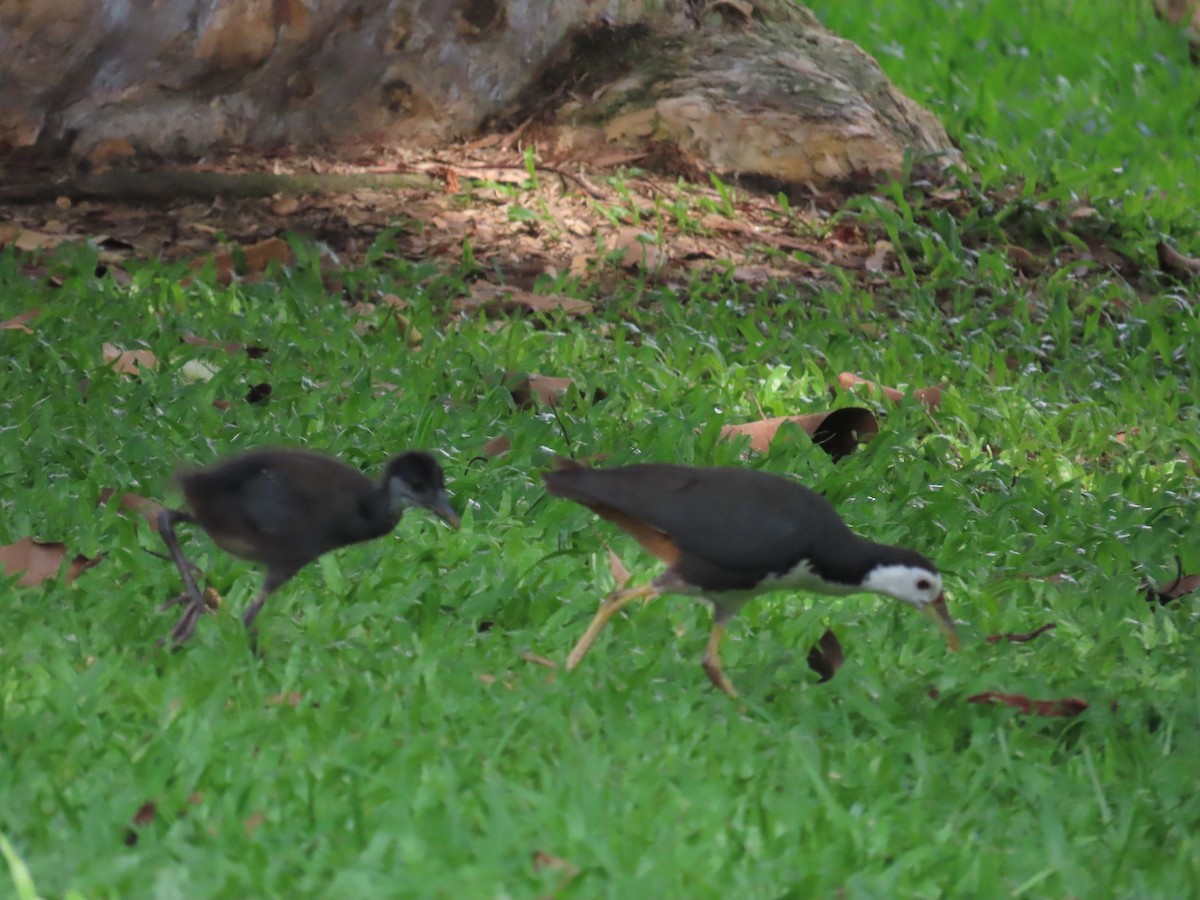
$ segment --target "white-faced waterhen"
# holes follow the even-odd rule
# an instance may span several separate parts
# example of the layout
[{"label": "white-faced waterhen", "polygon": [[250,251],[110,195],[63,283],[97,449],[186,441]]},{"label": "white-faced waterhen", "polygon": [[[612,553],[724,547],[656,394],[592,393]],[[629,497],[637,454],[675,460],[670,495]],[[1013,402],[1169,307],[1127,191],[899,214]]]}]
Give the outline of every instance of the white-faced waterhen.
[{"label": "white-faced waterhen", "polygon": [[960,648],[959,638],[944,601],[941,576],[931,560],[913,550],[876,543],[854,534],[821,495],[785,477],[734,467],[701,468],[667,464],[646,464],[609,468],[589,468],[572,461],[556,459],[553,470],[542,475],[550,494],[580,503],[619,526],[669,567],[649,584],[609,594],[567,660],[567,669],[576,668],[608,620],[627,603],[668,593],[689,594],[707,600],[714,608],[714,623],[701,664],[713,685],[731,696],[738,694],[719,663],[719,644],[727,623],[747,601],[764,592],[792,589],[835,595],[872,591],[907,603],[934,620],[953,651]]},{"label": "white-faced waterhen", "polygon": [[232,555],[265,565],[266,575],[260,592],[244,613],[243,624],[249,630],[268,597],[308,563],[331,550],[386,535],[397,525],[407,507],[424,507],[457,529],[460,521],[448,501],[442,469],[429,453],[410,450],[391,459],[378,483],[335,458],[305,451],[264,450],[245,453],[177,476],[189,511],[165,509],[159,514],[159,531],[184,580],[186,592],[167,606],[183,602],[186,611],[170,635],[177,646],[191,637],[205,604],[173,529],[177,523],[195,523],[208,533],[217,545]]}]

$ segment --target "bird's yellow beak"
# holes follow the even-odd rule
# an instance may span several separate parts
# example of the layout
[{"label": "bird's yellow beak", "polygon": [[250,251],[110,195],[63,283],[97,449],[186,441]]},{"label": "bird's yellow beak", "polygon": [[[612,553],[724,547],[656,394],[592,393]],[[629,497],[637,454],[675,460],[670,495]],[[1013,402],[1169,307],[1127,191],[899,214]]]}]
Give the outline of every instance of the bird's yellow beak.
[{"label": "bird's yellow beak", "polygon": [[961,649],[961,642],[955,626],[945,602],[944,594],[939,594],[933,601],[920,608],[921,613],[931,619],[945,638],[951,651],[957,651]]}]

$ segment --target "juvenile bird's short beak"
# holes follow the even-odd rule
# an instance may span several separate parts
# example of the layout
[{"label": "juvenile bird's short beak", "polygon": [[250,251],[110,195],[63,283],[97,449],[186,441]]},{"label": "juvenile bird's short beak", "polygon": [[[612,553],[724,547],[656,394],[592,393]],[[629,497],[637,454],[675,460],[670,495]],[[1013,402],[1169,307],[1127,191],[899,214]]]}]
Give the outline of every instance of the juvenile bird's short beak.
[{"label": "juvenile bird's short beak", "polygon": [[956,629],[945,602],[944,594],[939,594],[934,600],[920,609],[921,612],[933,621],[945,638],[949,647],[953,651],[961,650],[961,642]]},{"label": "juvenile bird's short beak", "polygon": [[428,507],[430,511],[456,529],[460,527],[460,519],[451,506],[447,495],[443,490],[432,503]]}]

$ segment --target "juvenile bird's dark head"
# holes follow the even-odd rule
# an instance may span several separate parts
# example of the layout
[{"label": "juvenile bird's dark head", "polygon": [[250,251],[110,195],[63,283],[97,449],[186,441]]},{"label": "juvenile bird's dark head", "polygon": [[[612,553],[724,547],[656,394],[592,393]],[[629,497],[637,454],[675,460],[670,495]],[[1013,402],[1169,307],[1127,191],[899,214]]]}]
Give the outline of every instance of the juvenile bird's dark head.
[{"label": "juvenile bird's dark head", "polygon": [[395,457],[389,462],[384,475],[384,481],[391,508],[397,514],[409,507],[423,507],[441,518],[453,527],[458,528],[461,521],[450,505],[444,485],[443,470],[431,455],[422,451],[408,451]]}]

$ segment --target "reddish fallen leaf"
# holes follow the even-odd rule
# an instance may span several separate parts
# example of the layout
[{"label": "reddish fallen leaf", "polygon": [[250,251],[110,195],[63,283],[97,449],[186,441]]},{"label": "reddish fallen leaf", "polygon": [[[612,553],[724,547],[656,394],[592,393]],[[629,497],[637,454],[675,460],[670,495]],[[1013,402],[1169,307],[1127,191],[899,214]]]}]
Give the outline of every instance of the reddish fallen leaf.
[{"label": "reddish fallen leaf", "polygon": [[141,369],[153,370],[157,368],[157,360],[154,354],[147,350],[124,350],[109,342],[103,342],[102,347],[103,362],[112,368],[114,372],[135,377],[141,375]]},{"label": "reddish fallen leaf", "polygon": [[549,658],[527,651],[521,651],[519,655],[522,660],[553,670],[558,669],[558,664]]},{"label": "reddish fallen leaf", "polygon": [[819,675],[819,683],[824,683],[832,679],[843,664],[845,659],[844,652],[838,640],[833,632],[827,629],[818,641],[809,651],[807,657],[807,663],[810,668]]},{"label": "reddish fallen leaf", "polygon": [[668,256],[659,245],[656,236],[639,229],[626,227],[617,236],[614,249],[621,251],[620,261],[623,266],[629,269],[639,268],[649,271],[660,269],[668,260]]},{"label": "reddish fallen leaf", "polygon": [[137,845],[139,838],[138,827],[150,823],[157,815],[156,805],[154,801],[147,801],[141,805],[132,817],[130,825],[126,828],[123,841],[125,845],[131,847]]},{"label": "reddish fallen leaf", "polygon": [[164,507],[157,501],[131,493],[117,494],[114,488],[105,488],[100,491],[98,499],[98,505],[106,505],[112,502],[115,497],[120,509],[139,514],[146,520],[154,531],[158,532],[158,518]]},{"label": "reddish fallen leaf", "polygon": [[589,314],[595,309],[592,304],[586,301],[561,295],[542,295],[512,287],[495,285],[485,282],[476,282],[472,287],[472,296],[454,301],[453,307],[456,311],[465,312],[480,311],[509,313],[513,312],[560,313],[573,317]]},{"label": "reddish fallen leaf", "polygon": [[883,240],[879,240],[875,242],[873,251],[866,259],[863,264],[866,271],[870,273],[877,273],[884,269],[888,256],[893,252],[893,246],[889,241]]},{"label": "reddish fallen leaf", "polygon": [[190,334],[185,334],[180,338],[181,342],[187,345],[221,350],[231,354],[244,351],[248,357],[255,359],[260,358],[269,352],[269,348],[251,345],[247,345],[234,341],[215,341]]},{"label": "reddish fallen leaf", "polygon": [[256,811],[246,818],[243,824],[245,833],[247,837],[252,837],[257,830],[266,820],[266,814],[262,811]]},{"label": "reddish fallen leaf", "polygon": [[847,407],[834,411],[802,415],[767,418],[758,421],[724,426],[721,431],[721,437],[726,439],[740,435],[749,436],[751,449],[757,452],[766,452],[783,424],[790,423],[797,425],[836,461],[849,454],[858,445],[867,441],[879,431],[878,421],[869,410],[859,407]]},{"label": "reddish fallen leaf", "polygon": [[1035,581],[1044,581],[1057,584],[1069,579],[1069,576],[1065,573],[1054,573],[1047,575],[1031,573],[1025,573],[1015,576],[1021,579]]},{"label": "reddish fallen leaf", "polygon": [[137,825],[142,825],[151,822],[156,816],[156,806],[155,802],[151,800],[146,802],[139,807],[132,818],[132,824]]},{"label": "reddish fallen leaf", "polygon": [[[0,566],[8,576],[19,575],[18,586],[34,586],[57,576],[67,555],[66,545],[59,542],[43,542],[27,537],[12,544],[0,546]],[[78,554],[66,565],[65,580],[69,584],[84,571],[98,564],[101,557],[91,558]]]},{"label": "reddish fallen leaf", "polygon": [[27,334],[33,334],[33,331],[24,324],[31,321],[40,314],[40,309],[33,308],[12,318],[0,323],[0,330],[20,330]]},{"label": "reddish fallen leaf", "polygon": [[1010,706],[1017,709],[1024,714],[1031,714],[1046,717],[1075,717],[1089,708],[1088,702],[1079,698],[1066,698],[1055,700],[1034,700],[1023,694],[1014,694],[992,691],[986,691],[969,697],[967,702],[978,704],[1000,704]]},{"label": "reddish fallen leaf", "polygon": [[988,635],[985,639],[987,643],[992,644],[1004,641],[1015,643],[1024,643],[1029,642],[1047,632],[1056,628],[1056,623],[1051,622],[1043,625],[1029,632],[1021,633],[1016,633],[1010,632]]},{"label": "reddish fallen leaf", "polygon": [[[880,385],[849,372],[843,372],[838,375],[838,383],[842,389],[849,391],[861,386],[865,386],[870,396],[877,391],[882,393],[893,402],[898,402],[906,396],[904,392],[894,388]],[[912,396],[931,410],[935,410],[940,406],[942,391],[942,387],[936,386],[912,390]]]},{"label": "reddish fallen leaf", "polygon": [[1163,271],[1176,276],[1189,277],[1200,275],[1200,259],[1193,258],[1185,256],[1174,249],[1161,240],[1156,246],[1158,261]]},{"label": "reddish fallen leaf", "polygon": [[300,692],[288,692],[286,693],[278,693],[267,698],[264,703],[266,707],[286,705],[290,707],[294,707],[304,700],[304,694]]},{"label": "reddish fallen leaf", "polygon": [[516,405],[523,409],[533,409],[539,406],[555,407],[573,383],[572,379],[566,378],[544,376],[537,374],[505,373],[505,381]]},{"label": "reddish fallen leaf", "polygon": [[1164,587],[1157,587],[1148,580],[1144,580],[1143,585],[1145,592],[1145,598],[1148,603],[1165,606],[1177,599],[1195,591],[1200,587],[1200,574],[1183,575],[1181,557],[1176,556],[1177,573],[1174,580]]},{"label": "reddish fallen leaf", "polygon": [[535,850],[531,855],[534,871],[554,871],[562,874],[554,887],[549,893],[538,898],[538,900],[550,900],[563,891],[570,882],[579,875],[581,870],[577,865],[565,859],[541,850]]},{"label": "reddish fallen leaf", "polygon": [[512,449],[511,440],[504,436],[499,436],[490,440],[484,444],[480,451],[483,456],[490,458],[498,457],[507,453]]},{"label": "reddish fallen leaf", "polygon": [[[285,239],[273,237],[253,244],[240,246],[234,249],[216,254],[212,259],[216,270],[216,282],[221,285],[227,285],[232,282],[236,273],[247,279],[263,275],[271,262],[278,262],[281,266],[291,262],[291,250]],[[207,261],[200,259],[193,262],[193,269],[202,269]]]}]

